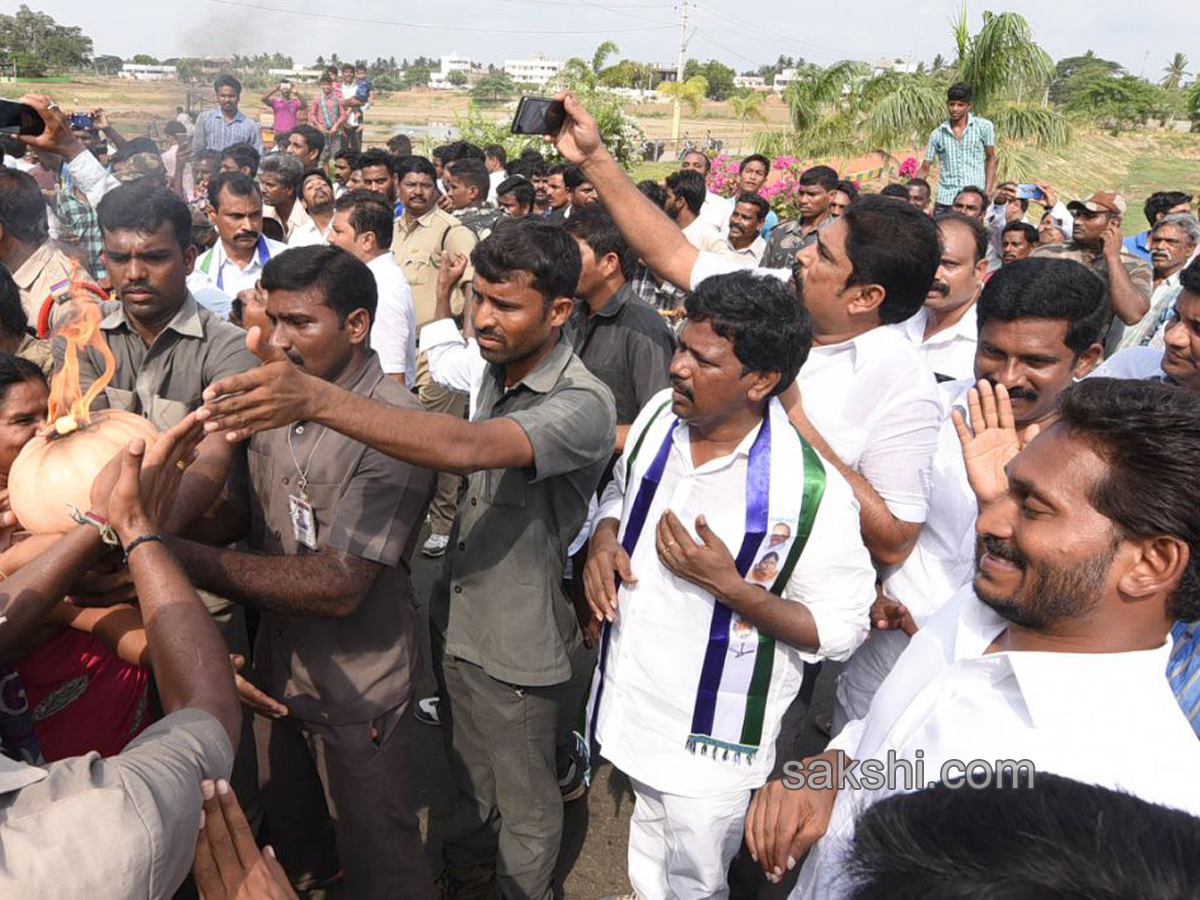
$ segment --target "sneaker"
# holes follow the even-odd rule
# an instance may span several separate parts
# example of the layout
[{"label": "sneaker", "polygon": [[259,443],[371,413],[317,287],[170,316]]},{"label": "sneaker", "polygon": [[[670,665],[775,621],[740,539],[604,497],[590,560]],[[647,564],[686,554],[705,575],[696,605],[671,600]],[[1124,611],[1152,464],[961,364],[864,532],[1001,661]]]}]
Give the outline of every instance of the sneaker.
[{"label": "sneaker", "polygon": [[584,768],[581,760],[576,755],[572,754],[569,768],[565,774],[559,777],[558,781],[560,789],[562,802],[566,803],[574,801],[584,796],[589,788],[584,779]]},{"label": "sneaker", "polygon": [[418,721],[431,726],[438,726],[442,725],[439,713],[440,696],[434,696],[420,699],[417,704],[414,714]]},{"label": "sneaker", "polygon": [[422,547],[422,552],[424,556],[434,558],[444,555],[449,543],[449,536],[432,533]]}]

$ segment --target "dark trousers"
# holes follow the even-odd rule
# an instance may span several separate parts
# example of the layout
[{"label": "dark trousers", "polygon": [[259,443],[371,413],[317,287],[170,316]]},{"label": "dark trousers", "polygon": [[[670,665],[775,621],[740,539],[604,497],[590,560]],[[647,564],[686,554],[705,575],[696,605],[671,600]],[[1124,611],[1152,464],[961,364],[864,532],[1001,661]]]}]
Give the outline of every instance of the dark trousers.
[{"label": "dark trousers", "polygon": [[493,679],[480,666],[443,654],[435,628],[434,657],[449,760],[458,796],[444,823],[446,861],[453,869],[495,865],[501,896],[523,900],[544,900],[551,897],[551,879],[562,838],[563,808],[556,772],[556,743],[557,723],[566,685],[547,687],[518,687]]},{"label": "dark trousers", "polygon": [[406,802],[407,757],[412,747],[407,702],[372,721],[348,725],[328,725],[289,718],[274,720],[255,716],[255,731],[266,819],[272,845],[292,881],[301,889],[309,888],[344,868],[347,897],[357,898],[433,898],[434,886],[421,842],[418,820]]}]

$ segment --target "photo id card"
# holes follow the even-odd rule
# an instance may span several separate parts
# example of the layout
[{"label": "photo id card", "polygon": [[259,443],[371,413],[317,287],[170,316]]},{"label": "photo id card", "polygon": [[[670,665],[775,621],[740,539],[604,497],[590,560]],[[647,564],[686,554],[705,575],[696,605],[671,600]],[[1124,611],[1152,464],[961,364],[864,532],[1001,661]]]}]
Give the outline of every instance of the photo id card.
[{"label": "photo id card", "polygon": [[305,500],[295,495],[289,495],[289,509],[292,522],[295,541],[313,550],[317,550],[316,530],[315,519],[311,505]]}]

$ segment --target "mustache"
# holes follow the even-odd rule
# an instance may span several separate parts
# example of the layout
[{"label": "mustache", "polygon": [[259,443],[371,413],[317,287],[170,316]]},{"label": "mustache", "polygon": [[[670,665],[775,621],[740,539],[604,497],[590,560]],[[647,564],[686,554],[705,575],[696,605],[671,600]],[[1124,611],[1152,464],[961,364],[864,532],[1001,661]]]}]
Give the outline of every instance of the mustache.
[{"label": "mustache", "polygon": [[298,367],[304,367],[304,361],[302,355],[297,351],[293,349],[290,349],[284,352],[287,357],[292,363]]},{"label": "mustache", "polygon": [[939,293],[947,297],[950,292],[950,288],[949,285],[942,281],[934,279],[927,293]]},{"label": "mustache", "polygon": [[476,336],[490,339],[495,341],[504,343],[505,341],[504,335],[500,331],[493,329],[476,329]]},{"label": "mustache", "polygon": [[236,240],[243,237],[250,238],[257,240],[259,235],[258,232],[246,230],[239,230],[234,234],[233,239]]},{"label": "mustache", "polygon": [[[1034,391],[1018,386],[1005,386],[1011,400],[1024,400],[1032,402],[1036,401],[1039,395]],[[995,389],[998,383],[990,377],[986,379]]]},{"label": "mustache", "polygon": [[694,400],[694,396],[692,392],[682,384],[682,380],[672,374],[669,379],[673,389],[686,397],[690,400]]},{"label": "mustache", "polygon": [[982,547],[988,554],[1013,564],[1022,569],[1027,567],[1028,561],[1015,547],[993,536],[986,536],[981,539]]},{"label": "mustache", "polygon": [[118,292],[119,296],[124,297],[126,293],[135,290],[142,291],[156,297],[160,297],[161,293],[154,287],[148,283],[138,282],[128,282],[121,286]]}]

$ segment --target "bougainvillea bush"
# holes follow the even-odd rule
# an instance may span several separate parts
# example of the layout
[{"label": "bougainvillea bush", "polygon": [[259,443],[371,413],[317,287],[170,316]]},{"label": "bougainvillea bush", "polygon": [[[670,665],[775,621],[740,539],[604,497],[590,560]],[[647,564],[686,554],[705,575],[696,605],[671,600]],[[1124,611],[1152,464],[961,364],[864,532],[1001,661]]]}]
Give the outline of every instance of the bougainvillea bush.
[{"label": "bougainvillea bush", "polygon": [[[782,221],[798,216],[797,195],[799,177],[809,164],[793,156],[778,156],[772,162],[772,173],[760,193],[771,205]],[[730,197],[737,193],[739,160],[727,154],[721,154],[713,159],[709,179],[709,189],[720,195]]]}]

